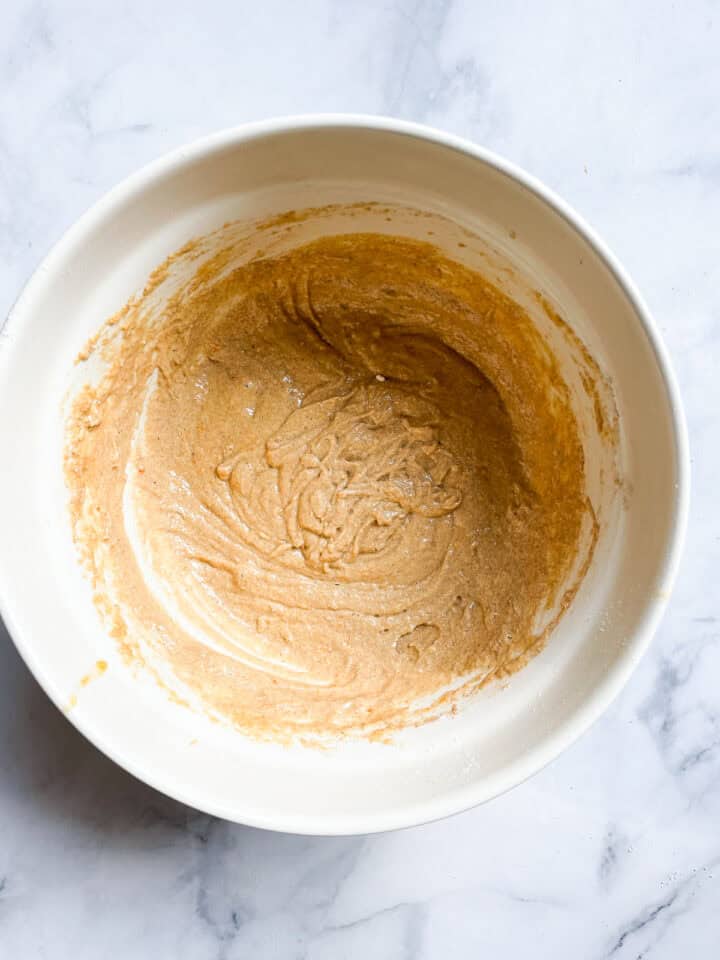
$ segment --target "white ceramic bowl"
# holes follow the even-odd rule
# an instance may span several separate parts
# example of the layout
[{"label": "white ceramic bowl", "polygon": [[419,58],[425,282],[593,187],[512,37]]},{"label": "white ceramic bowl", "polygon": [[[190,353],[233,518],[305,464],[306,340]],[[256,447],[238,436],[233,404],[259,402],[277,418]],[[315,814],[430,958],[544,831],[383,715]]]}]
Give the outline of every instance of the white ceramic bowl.
[{"label": "white ceramic bowl", "polygon": [[[406,826],[451,814],[493,797],[535,773],[585,731],[621,689],[648,644],[662,612],[677,565],[686,516],[689,485],[687,443],[679,396],[658,332],[628,277],[596,236],[562,201],[516,167],[467,142],[423,127],[386,119],[333,115],[277,120],[222,132],[165,156],[120,184],[69,230],[32,277],[10,316],[0,342],[0,436],[4,464],[0,476],[0,609],[20,653],[50,697],[94,744],[130,772],[169,795],[213,814],[260,827],[314,834],[351,834]],[[141,287],[150,270],[190,238],[230,220],[335,201],[386,200],[444,213],[489,241],[526,279],[550,294],[612,380],[621,426],[620,456],[627,503],[607,530],[583,587],[544,651],[504,687],[488,688],[464,705],[458,715],[403,734],[393,745],[347,743],[326,751],[255,743],[170,701],[154,683],[125,669],[96,612],[72,548],[62,472],[62,404],[77,352],[91,333]],[[109,662],[107,673],[82,686],[98,658]]]}]

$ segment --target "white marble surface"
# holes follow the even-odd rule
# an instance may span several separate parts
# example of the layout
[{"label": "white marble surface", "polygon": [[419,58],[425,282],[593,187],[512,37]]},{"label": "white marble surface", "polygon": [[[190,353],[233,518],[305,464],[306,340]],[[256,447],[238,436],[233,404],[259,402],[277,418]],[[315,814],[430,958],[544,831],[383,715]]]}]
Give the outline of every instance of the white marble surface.
[{"label": "white marble surface", "polygon": [[720,602],[716,574],[720,552],[720,238],[720,5],[715,2],[476,2],[472,0],[264,0],[260,2],[161,0],[2,0],[0,7],[0,314],[6,313],[25,278],[66,226],[118,179],[170,148],[222,126],[282,113],[339,110],[385,113],[428,122],[468,136],[521,164],[556,189],[596,226],[637,279],[667,339],[685,396],[694,458],[694,490],[689,538],[678,586],[654,645],[620,699],[576,746],[532,781],[487,806],[434,825],[367,839],[319,839],[274,835],[219,822],[166,799],[127,776],[85,742],[46,700],[2,632],[0,649],[0,956],[10,958],[259,958],[408,958],[665,958],[717,956],[720,945]]}]

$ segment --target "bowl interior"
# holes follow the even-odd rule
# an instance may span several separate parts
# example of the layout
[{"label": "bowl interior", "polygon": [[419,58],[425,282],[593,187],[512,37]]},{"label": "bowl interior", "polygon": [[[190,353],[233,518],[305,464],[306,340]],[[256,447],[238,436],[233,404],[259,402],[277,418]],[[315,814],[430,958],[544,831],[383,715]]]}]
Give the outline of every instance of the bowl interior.
[{"label": "bowl interior", "polygon": [[[361,832],[411,824],[459,810],[511,787],[551,759],[592,721],[621,685],[645,646],[670,586],[682,501],[683,464],[676,419],[660,359],[634,302],[590,241],[533,189],[487,159],[409,130],[385,125],[317,123],[238,131],[175,155],[119,186],[64,238],[32,280],[12,314],[3,337],[0,422],[7,468],[0,474],[0,522],[3,532],[0,574],[2,609],[19,649],[49,694],[92,741],[137,776],[187,803],[231,819],[273,828],[318,833]],[[142,287],[150,271],[187,240],[237,218],[252,219],[287,210],[360,200],[411,206],[451,221],[431,239],[456,248],[456,231],[465,227],[481,240],[464,255],[521,298],[542,290],[587,346],[611,382],[621,428],[618,461],[624,485],[608,494],[598,551],[580,592],[543,652],[505,685],[490,687],[463,705],[459,714],[402,734],[391,744],[345,743],[324,751],[252,742],[171,701],[153,680],[126,668],[98,617],[71,542],[62,470],[63,402],[74,376],[74,358],[90,334]],[[591,444],[586,449],[591,487],[609,467]],[[410,221],[392,224],[392,232],[413,233]],[[322,230],[335,233],[344,226],[330,217]],[[110,669],[96,677],[92,665],[106,659]]]}]

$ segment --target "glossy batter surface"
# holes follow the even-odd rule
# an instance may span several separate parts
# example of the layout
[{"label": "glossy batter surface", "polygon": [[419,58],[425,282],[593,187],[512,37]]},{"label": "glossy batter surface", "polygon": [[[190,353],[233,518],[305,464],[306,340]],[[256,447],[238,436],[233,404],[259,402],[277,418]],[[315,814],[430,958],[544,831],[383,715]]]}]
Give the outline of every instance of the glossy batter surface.
[{"label": "glossy batter surface", "polygon": [[[578,556],[582,525],[587,518],[582,448],[568,392],[549,350],[526,313],[487,281],[424,243],[375,233],[331,236],[230,269],[221,256],[178,291],[151,323],[143,315],[142,298],[112,320],[100,340],[108,366],[99,384],[79,392],[68,419],[66,466],[75,536],[95,582],[97,600],[126,650],[138,659],[157,659],[209,709],[254,736],[377,734],[430,717],[451,685],[462,691],[519,668],[540,646],[583,575]],[[91,341],[82,359],[100,348]]]}]

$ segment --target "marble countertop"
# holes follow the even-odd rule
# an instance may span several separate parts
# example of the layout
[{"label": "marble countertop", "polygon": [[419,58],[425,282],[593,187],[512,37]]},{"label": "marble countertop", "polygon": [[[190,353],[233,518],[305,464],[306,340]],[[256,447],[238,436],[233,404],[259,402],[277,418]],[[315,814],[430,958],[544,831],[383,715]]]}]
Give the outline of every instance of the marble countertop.
[{"label": "marble countertop", "polygon": [[369,838],[319,839],[269,834],[212,819],[165,798],[129,777],[85,742],[45,698],[2,631],[0,651],[0,957],[30,958],[258,958],[457,960],[480,957],[664,959],[716,956],[720,939],[720,609],[716,575],[720,559],[720,239],[720,4],[708,2],[493,3],[470,0],[265,0],[261,3],[118,0],[5,0],[0,7],[0,314],[5,315],[25,279],[61,232],[111,185],[161,152],[220,127],[283,113],[342,110],[389,114],[422,121],[468,136],[525,167],[553,187],[598,229],[638,282],[665,335],[681,383],[690,429],[694,474],[689,536],[678,585],[654,644],[618,702],[575,746],[533,780],[484,807],[429,826]]}]

